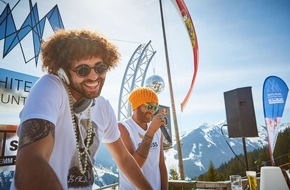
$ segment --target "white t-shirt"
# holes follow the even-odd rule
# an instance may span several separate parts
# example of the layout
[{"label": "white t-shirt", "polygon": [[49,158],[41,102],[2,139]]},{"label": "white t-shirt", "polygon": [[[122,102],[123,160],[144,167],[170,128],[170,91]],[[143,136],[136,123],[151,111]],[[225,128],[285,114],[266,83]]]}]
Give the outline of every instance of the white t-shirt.
[{"label": "white t-shirt", "polygon": [[[149,153],[145,162],[141,169],[142,172],[154,190],[160,190],[161,188],[161,176],[159,167],[160,149],[162,145],[161,143],[160,145],[161,139],[161,131],[160,129],[154,134],[153,138],[149,152]],[[144,138],[146,132],[147,131],[143,130],[131,117],[126,120],[121,122],[129,132],[131,140],[133,145],[134,151],[138,148],[143,139]],[[119,174],[119,190],[135,190],[136,188],[128,180],[124,174],[120,171]]]},{"label": "white t-shirt", "polygon": [[[53,150],[50,158],[49,163],[55,172],[61,182],[64,189],[70,189],[86,190],[92,189],[94,178],[93,172],[89,158],[88,159],[88,172],[85,173],[85,177],[79,173],[78,156],[76,145],[76,141],[75,134],[72,122],[72,118],[70,108],[68,94],[62,81],[55,75],[48,74],[42,77],[35,85],[32,89],[28,97],[24,108],[20,114],[20,123],[21,123],[29,119],[36,118],[47,120],[51,122],[55,125],[55,140]],[[94,163],[94,158],[99,146],[100,142],[105,143],[111,143],[120,138],[120,133],[117,126],[117,120],[111,105],[108,100],[100,96],[95,99],[95,103],[91,108],[91,117],[93,128],[93,136],[89,150],[91,159]],[[84,125],[87,125],[88,119],[88,111],[87,111],[77,115],[77,120],[82,133],[83,141],[86,139],[86,134]]]}]

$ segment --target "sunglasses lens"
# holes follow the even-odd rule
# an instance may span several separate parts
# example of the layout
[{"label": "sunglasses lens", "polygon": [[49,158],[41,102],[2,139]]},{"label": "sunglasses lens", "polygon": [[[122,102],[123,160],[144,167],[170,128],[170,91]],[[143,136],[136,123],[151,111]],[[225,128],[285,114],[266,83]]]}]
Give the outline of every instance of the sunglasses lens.
[{"label": "sunglasses lens", "polygon": [[154,109],[153,108],[153,106],[151,105],[147,105],[147,109],[150,110]]},{"label": "sunglasses lens", "polygon": [[90,67],[86,65],[83,65],[77,69],[77,73],[78,75],[83,77],[87,76],[90,72]]},{"label": "sunglasses lens", "polygon": [[108,68],[108,66],[107,65],[103,63],[101,63],[97,64],[94,68],[95,72],[99,74],[103,74],[107,72]]}]

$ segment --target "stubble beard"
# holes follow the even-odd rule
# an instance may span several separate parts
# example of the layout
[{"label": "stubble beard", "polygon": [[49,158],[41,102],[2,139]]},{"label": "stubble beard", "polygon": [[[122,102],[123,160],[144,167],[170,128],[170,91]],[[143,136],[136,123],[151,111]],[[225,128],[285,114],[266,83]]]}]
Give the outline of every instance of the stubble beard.
[{"label": "stubble beard", "polygon": [[101,92],[102,89],[104,84],[104,80],[100,80],[99,83],[99,87],[97,91],[95,92],[87,92],[83,86],[83,84],[81,83],[77,85],[73,84],[71,85],[71,89],[73,94],[75,93],[78,95],[76,96],[84,97],[90,99],[96,98],[100,96]]}]

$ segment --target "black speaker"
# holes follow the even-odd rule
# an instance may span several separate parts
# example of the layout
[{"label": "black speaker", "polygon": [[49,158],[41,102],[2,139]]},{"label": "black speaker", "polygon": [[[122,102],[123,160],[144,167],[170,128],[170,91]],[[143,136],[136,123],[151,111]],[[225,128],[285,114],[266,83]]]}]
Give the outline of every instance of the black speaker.
[{"label": "black speaker", "polygon": [[227,124],[229,137],[258,137],[258,134],[256,121],[253,102],[252,95],[251,87],[246,87],[242,88],[238,88],[230,91],[224,92],[224,97],[226,112]]}]

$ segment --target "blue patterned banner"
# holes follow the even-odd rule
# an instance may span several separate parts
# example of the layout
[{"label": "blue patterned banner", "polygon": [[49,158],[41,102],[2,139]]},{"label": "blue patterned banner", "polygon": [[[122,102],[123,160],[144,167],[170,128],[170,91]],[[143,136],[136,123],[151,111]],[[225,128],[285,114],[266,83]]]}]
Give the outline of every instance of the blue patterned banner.
[{"label": "blue patterned banner", "polygon": [[279,131],[279,127],[280,123],[283,113],[287,97],[288,91],[289,90],[286,84],[283,80],[278,77],[274,76],[270,76],[265,79],[263,87],[263,99],[264,115],[267,128],[268,135],[269,151],[272,164],[273,165],[275,165],[273,154],[277,138]]}]

